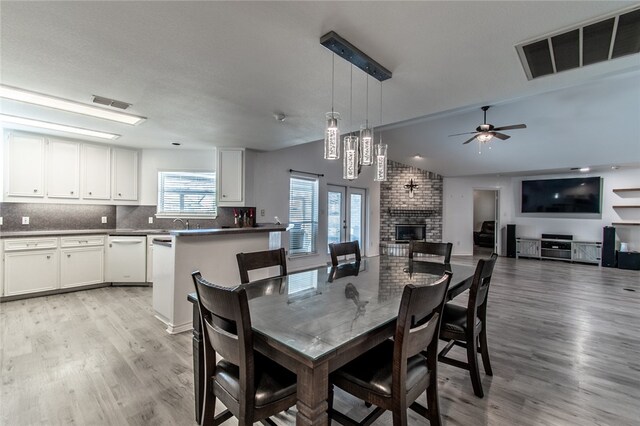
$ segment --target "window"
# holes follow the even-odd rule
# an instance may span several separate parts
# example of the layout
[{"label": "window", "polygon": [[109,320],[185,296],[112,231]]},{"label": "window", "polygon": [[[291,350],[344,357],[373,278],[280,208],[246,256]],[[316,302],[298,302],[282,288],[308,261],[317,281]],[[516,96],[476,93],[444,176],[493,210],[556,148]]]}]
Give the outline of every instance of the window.
[{"label": "window", "polygon": [[292,227],[289,232],[289,252],[291,255],[316,253],[316,243],[318,232],[318,179],[302,177],[292,176],[290,180],[290,193],[289,222]]},{"label": "window", "polygon": [[173,217],[183,216],[190,217],[213,217],[217,216],[216,193],[216,177],[214,172],[193,172],[171,171],[159,171],[158,176],[158,205],[157,215]]}]

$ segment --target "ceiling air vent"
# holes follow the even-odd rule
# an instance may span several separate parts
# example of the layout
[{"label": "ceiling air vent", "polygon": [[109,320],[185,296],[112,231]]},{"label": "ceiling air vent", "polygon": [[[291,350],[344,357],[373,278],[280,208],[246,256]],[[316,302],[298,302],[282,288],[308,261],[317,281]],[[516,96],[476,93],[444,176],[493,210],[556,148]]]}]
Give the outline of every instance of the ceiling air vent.
[{"label": "ceiling air vent", "polygon": [[635,9],[620,12],[587,22],[581,25],[553,33],[515,46],[529,80],[543,76],[592,64],[605,61],[640,52],[640,9],[636,5]]},{"label": "ceiling air vent", "polygon": [[131,106],[131,104],[124,102],[104,97],[93,95],[93,102],[99,104],[113,107],[125,110]]}]

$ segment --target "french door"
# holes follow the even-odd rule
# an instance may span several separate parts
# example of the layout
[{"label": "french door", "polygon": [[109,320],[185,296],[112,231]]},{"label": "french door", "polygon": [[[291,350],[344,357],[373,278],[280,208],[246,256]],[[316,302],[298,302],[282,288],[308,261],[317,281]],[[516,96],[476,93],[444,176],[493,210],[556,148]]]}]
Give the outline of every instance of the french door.
[{"label": "french door", "polygon": [[365,233],[366,193],[365,189],[335,185],[327,185],[328,192],[327,193],[327,230],[328,244],[349,241],[358,241],[362,251],[364,251]]}]

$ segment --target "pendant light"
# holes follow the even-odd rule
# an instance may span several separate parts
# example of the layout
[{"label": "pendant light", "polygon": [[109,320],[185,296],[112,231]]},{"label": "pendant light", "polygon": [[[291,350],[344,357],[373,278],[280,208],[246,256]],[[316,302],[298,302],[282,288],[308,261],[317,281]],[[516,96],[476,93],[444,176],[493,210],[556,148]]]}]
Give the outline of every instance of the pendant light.
[{"label": "pendant light", "polygon": [[324,158],[330,160],[335,160],[340,158],[340,133],[338,123],[340,116],[339,112],[334,112],[334,97],[335,63],[335,54],[332,55],[332,77],[331,100],[331,112],[326,113],[327,125],[325,132],[324,145]]},{"label": "pendant light", "polygon": [[[374,181],[387,181],[387,145],[382,143],[382,133],[379,129],[379,143],[375,145],[374,152],[375,162],[375,166]],[[382,126],[382,82],[380,82],[380,126]]]},{"label": "pendant light", "polygon": [[[349,135],[345,136],[343,143],[344,148],[343,165],[343,178],[349,180],[355,180],[358,176],[358,168],[359,154],[358,137],[353,135],[350,131]],[[350,128],[352,128],[353,122],[352,123],[353,91],[353,64],[351,68],[350,97]]]},{"label": "pendant light", "polygon": [[368,86],[369,74],[366,74],[366,122],[364,126],[361,126],[360,133],[360,153],[359,164],[363,166],[369,166],[373,165],[374,161],[373,152],[373,146],[374,142],[373,137],[373,130],[369,127],[368,118],[368,104],[369,100],[368,95]]}]

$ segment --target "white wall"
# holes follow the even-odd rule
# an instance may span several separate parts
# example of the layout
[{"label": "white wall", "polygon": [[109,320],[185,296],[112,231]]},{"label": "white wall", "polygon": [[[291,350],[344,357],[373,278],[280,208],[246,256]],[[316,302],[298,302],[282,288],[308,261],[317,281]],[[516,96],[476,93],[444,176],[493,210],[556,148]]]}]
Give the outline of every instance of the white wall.
[{"label": "white wall", "polygon": [[140,190],[139,205],[157,205],[157,198],[158,170],[164,170],[201,171],[211,171],[215,170],[216,159],[215,154],[215,149],[203,150],[163,149],[144,149],[141,154],[140,173]]},{"label": "white wall", "polygon": [[[529,179],[564,178],[577,176],[563,174],[510,178],[506,177],[494,178],[444,178],[444,211],[443,240],[454,242],[454,255],[468,255],[472,253],[473,246],[472,235],[473,189],[500,188],[500,219],[499,228],[503,236],[502,228],[508,223],[516,224],[516,236],[539,238],[544,233],[572,234],[574,240],[591,241],[602,241],[602,228],[612,223],[626,220],[640,222],[640,209],[614,209],[613,205],[640,205],[640,198],[626,198],[613,193],[612,189],[638,187],[640,182],[640,168],[607,171],[599,173],[580,174],[580,176],[601,176],[603,180],[602,215],[558,215],[524,214],[520,212],[520,181]],[[640,228],[636,227],[616,227],[617,240],[628,242],[630,250],[640,251]]]},{"label": "white wall", "polygon": [[480,231],[483,221],[493,221],[495,218],[495,190],[474,190],[473,195],[474,199],[473,204],[473,226],[475,231]]},{"label": "white wall", "polygon": [[[274,216],[278,216],[283,223],[288,222],[290,169],[326,175],[320,179],[319,192],[319,235],[317,243],[318,254],[288,259],[289,269],[294,270],[326,264],[330,257],[326,254],[327,246],[327,184],[331,184],[366,188],[369,214],[367,221],[366,241],[363,249],[366,255],[370,256],[379,254],[380,200],[380,184],[373,181],[373,170],[364,166],[362,175],[356,180],[350,182],[342,179],[342,161],[323,160],[323,142],[315,142],[276,151],[257,153],[254,166],[254,196],[258,214],[257,221],[273,223]],[[288,236],[284,236],[283,246],[288,247]],[[265,216],[260,216],[261,209],[265,209]]]}]

